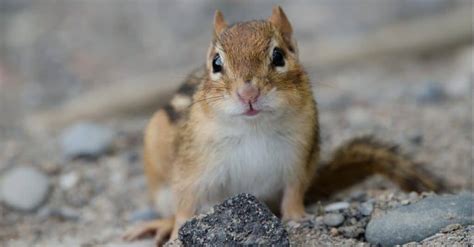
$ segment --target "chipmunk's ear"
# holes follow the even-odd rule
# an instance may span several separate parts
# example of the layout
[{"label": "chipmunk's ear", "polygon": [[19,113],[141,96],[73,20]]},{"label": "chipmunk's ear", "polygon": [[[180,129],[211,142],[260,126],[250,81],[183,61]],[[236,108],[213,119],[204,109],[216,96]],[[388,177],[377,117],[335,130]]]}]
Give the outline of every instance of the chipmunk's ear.
[{"label": "chipmunk's ear", "polygon": [[216,10],[214,17],[214,38],[215,38],[221,34],[222,32],[228,25],[226,22],[222,13],[220,10]]},{"label": "chipmunk's ear", "polygon": [[286,15],[280,6],[276,5],[277,6],[274,6],[272,10],[272,15],[269,17],[268,21],[270,22],[279,29],[279,30],[287,40],[291,40],[292,30],[292,29],[291,25]]}]

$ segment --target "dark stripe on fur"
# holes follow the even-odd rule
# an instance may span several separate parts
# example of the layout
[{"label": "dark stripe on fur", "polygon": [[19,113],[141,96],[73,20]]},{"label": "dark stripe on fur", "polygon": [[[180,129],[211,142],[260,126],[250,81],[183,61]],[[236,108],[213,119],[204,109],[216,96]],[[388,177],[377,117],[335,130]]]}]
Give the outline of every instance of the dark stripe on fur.
[{"label": "dark stripe on fur", "polygon": [[163,107],[164,110],[167,114],[171,123],[175,123],[179,120],[180,116],[180,114],[169,104],[168,104]]},{"label": "dark stripe on fur", "polygon": [[[196,69],[186,78],[181,86],[180,86],[175,94],[175,96],[179,94],[185,96],[192,98],[194,94],[199,86],[205,73],[205,67],[203,66]],[[186,117],[186,113],[188,109],[179,111],[176,109],[169,103],[162,108],[167,114],[169,118],[171,123],[176,123],[182,119]]]},{"label": "dark stripe on fur", "polygon": [[191,84],[185,83],[178,89],[177,94],[180,94],[185,95],[191,97],[194,93],[196,91],[197,85],[195,84]]}]

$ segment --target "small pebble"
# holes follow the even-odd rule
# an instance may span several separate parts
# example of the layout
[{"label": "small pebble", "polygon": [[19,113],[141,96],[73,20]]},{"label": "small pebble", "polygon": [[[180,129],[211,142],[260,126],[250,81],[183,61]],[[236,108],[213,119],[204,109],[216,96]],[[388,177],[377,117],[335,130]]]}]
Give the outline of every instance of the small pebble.
[{"label": "small pebble", "polygon": [[362,202],[367,200],[367,193],[365,191],[357,190],[358,191],[351,192],[350,197],[351,199],[355,201]]},{"label": "small pebble", "polygon": [[61,176],[59,179],[59,183],[60,187],[64,190],[68,190],[72,188],[77,184],[79,180],[79,176],[78,174],[74,172],[70,172]]},{"label": "small pebble", "polygon": [[332,213],[330,214],[326,214],[323,218],[323,223],[327,225],[327,226],[336,227],[340,225],[344,222],[345,219],[343,215],[342,214],[338,214]]},{"label": "small pebble", "polygon": [[434,240],[443,236],[445,235],[441,233],[438,233],[436,234],[424,239],[421,241],[422,243]]},{"label": "small pebble", "polygon": [[416,101],[419,103],[427,104],[434,103],[438,103],[446,99],[446,93],[444,89],[440,84],[431,82],[425,85],[417,91],[416,96]]},{"label": "small pebble", "polygon": [[330,229],[330,235],[333,236],[337,236],[339,233],[340,232],[336,229],[338,228],[334,228],[334,227]]},{"label": "small pebble", "polygon": [[69,158],[96,158],[110,149],[115,135],[114,131],[101,125],[85,122],[81,122],[63,130],[63,131],[59,138],[61,147],[65,156]]},{"label": "small pebble", "polygon": [[326,212],[329,212],[343,210],[349,208],[350,204],[347,202],[335,202],[337,203],[332,203],[328,205],[324,208]]},{"label": "small pebble", "polygon": [[130,152],[126,154],[126,158],[128,162],[128,163],[133,164],[137,163],[138,161],[139,163],[139,158],[140,158],[139,154],[136,152]]},{"label": "small pebble", "polygon": [[41,165],[41,169],[47,173],[49,175],[55,175],[59,174],[61,170],[61,166],[57,163],[55,162],[48,162]]},{"label": "small pebble", "polygon": [[418,199],[419,196],[417,192],[410,192],[408,196],[409,200],[412,201],[416,201],[414,200]]},{"label": "small pebble", "polygon": [[25,211],[31,211],[41,206],[46,200],[49,193],[49,178],[43,173],[35,168],[20,166],[7,171],[3,176],[0,186],[0,196],[6,205],[14,209]]},{"label": "small pebble", "polygon": [[449,96],[456,97],[469,97],[472,91],[472,76],[473,66],[472,59],[474,56],[474,50],[472,45],[467,48],[462,49],[457,56],[457,61],[455,64],[455,68],[452,72],[451,78],[445,83],[446,91]]},{"label": "small pebble", "polygon": [[349,219],[350,224],[356,224],[358,222],[356,218],[352,217]]},{"label": "small pebble", "polygon": [[460,229],[462,226],[459,224],[452,224],[447,226],[440,231],[443,233],[447,233]]},{"label": "small pebble", "polygon": [[410,135],[408,139],[410,140],[410,142],[416,145],[421,145],[423,142],[423,135],[421,133],[418,133]]},{"label": "small pebble", "polygon": [[367,216],[371,215],[371,212],[372,214],[374,208],[373,203],[372,201],[368,201],[363,203],[358,208],[362,215]]}]

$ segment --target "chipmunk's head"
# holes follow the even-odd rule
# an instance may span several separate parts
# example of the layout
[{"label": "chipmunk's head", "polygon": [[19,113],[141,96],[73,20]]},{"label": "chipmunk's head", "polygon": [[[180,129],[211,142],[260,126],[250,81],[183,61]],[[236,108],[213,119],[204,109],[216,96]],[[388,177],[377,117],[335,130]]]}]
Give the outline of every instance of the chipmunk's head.
[{"label": "chipmunk's head", "polygon": [[207,99],[206,104],[216,112],[222,115],[229,115],[248,119],[257,117],[264,114],[273,115],[290,110],[296,110],[301,101],[303,88],[308,89],[306,75],[298,61],[296,44],[292,37],[292,27],[281,7],[275,6],[268,20],[243,22],[228,26],[221,12],[217,10],[214,19],[214,32],[207,58],[207,67],[209,78],[204,85],[204,89]]}]

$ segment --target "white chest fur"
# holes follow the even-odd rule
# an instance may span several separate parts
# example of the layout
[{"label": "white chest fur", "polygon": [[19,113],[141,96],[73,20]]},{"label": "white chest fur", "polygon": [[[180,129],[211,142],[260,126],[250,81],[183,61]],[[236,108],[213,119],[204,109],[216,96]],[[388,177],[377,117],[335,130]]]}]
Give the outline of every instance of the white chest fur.
[{"label": "white chest fur", "polygon": [[270,128],[248,129],[243,129],[239,128],[239,130],[234,129],[228,132],[222,131],[216,134],[217,138],[212,146],[214,150],[210,163],[199,184],[207,202],[214,203],[221,201],[230,196],[240,193],[250,193],[263,200],[267,200],[275,198],[282,189],[287,181],[295,176],[298,166],[298,162],[301,156],[297,153],[302,150],[294,141],[296,138],[287,130],[282,130]]}]

